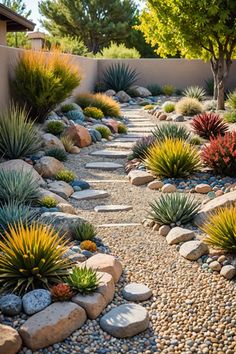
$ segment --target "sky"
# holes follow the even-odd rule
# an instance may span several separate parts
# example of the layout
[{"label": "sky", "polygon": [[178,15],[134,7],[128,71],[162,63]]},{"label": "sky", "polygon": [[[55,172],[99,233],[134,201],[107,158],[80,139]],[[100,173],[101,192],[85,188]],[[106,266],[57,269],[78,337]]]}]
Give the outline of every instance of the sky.
[{"label": "sky", "polygon": [[31,9],[32,13],[31,15],[31,19],[36,23],[36,29],[40,28],[41,27],[40,24],[40,15],[38,9],[38,0],[25,0],[25,2],[27,6],[27,8]]}]

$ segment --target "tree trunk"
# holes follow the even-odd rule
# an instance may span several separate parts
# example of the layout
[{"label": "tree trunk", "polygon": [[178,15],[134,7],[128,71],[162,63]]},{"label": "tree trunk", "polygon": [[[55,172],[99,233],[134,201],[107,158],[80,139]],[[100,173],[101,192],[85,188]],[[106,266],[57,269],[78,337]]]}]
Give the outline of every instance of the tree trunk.
[{"label": "tree trunk", "polygon": [[224,55],[223,53],[219,53],[218,65],[217,80],[217,109],[219,110],[223,110],[225,109],[224,102],[224,90],[225,72]]},{"label": "tree trunk", "polygon": [[212,58],[211,61],[211,68],[213,76],[214,82],[214,86],[213,99],[216,100],[217,100],[218,92],[217,86],[218,86],[217,82],[218,74],[217,76],[218,70],[218,61],[216,59]]}]

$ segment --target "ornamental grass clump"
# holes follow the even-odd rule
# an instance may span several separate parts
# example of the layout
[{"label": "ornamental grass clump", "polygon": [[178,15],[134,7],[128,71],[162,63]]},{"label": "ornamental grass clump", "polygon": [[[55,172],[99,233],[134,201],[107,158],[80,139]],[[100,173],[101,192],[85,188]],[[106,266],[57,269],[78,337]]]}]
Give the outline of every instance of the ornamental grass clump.
[{"label": "ornamental grass clump", "polygon": [[132,158],[143,159],[145,158],[150,147],[152,147],[155,143],[156,142],[156,138],[154,136],[150,135],[150,136],[143,137],[137,140],[137,142],[133,145],[132,150]]},{"label": "ornamental grass clump", "polygon": [[152,203],[150,203],[151,211],[148,216],[159,225],[169,225],[175,223],[185,224],[191,221],[200,209],[200,202],[193,197],[186,194],[174,193],[169,194],[165,194],[161,195],[159,199],[156,200]]},{"label": "ornamental grass clump", "polygon": [[73,147],[74,147],[74,141],[67,135],[65,135],[60,138],[60,139],[66,151],[66,152],[70,153],[71,152]]},{"label": "ornamental grass clump", "polygon": [[189,86],[183,91],[183,95],[186,97],[194,98],[198,100],[199,101],[203,101],[203,100],[206,95],[206,90],[205,92],[204,88],[197,86]]},{"label": "ornamental grass clump", "polygon": [[101,109],[94,107],[86,107],[84,110],[84,112],[85,116],[90,117],[96,119],[100,119],[104,118],[104,115]]},{"label": "ornamental grass clump", "polygon": [[173,178],[176,177],[186,177],[191,174],[200,171],[201,163],[199,154],[195,147],[186,142],[181,139],[170,139],[168,138],[162,142],[158,142],[149,148],[144,163],[148,170],[152,171],[156,176]]},{"label": "ornamental grass clump", "polygon": [[63,122],[54,120],[55,121],[48,121],[46,128],[47,133],[49,133],[57,136],[58,135],[59,135],[64,131],[65,127],[64,123]]},{"label": "ornamental grass clump", "polygon": [[54,148],[53,148],[46,150],[45,155],[48,156],[53,157],[62,162],[65,162],[67,159],[67,153],[65,152],[66,151],[60,148],[56,147]]},{"label": "ornamental grass clump", "polygon": [[121,121],[118,125],[118,133],[121,134],[126,134],[128,130],[127,126],[123,123]]},{"label": "ornamental grass clump", "polygon": [[211,112],[212,113],[203,113],[198,115],[194,117],[191,123],[191,126],[193,130],[193,132],[203,138],[208,139],[211,137],[215,137],[219,135],[224,135],[228,129],[227,125],[219,115]]},{"label": "ornamental grass clump", "polygon": [[185,116],[193,116],[202,112],[203,110],[203,105],[195,98],[184,97],[178,101],[175,107],[177,113],[181,114]]},{"label": "ornamental grass clump", "polygon": [[17,292],[21,294],[36,288],[48,288],[52,285],[61,281],[63,277],[67,276],[72,264],[65,255],[68,250],[67,241],[60,237],[58,233],[51,226],[46,226],[39,223],[35,223],[25,226],[22,223],[9,226],[9,231],[5,233],[0,241],[0,249],[2,253],[0,259],[0,285],[3,291],[10,290],[8,291]]},{"label": "ornamental grass clump", "polygon": [[207,167],[212,169],[217,174],[235,177],[236,173],[236,132],[228,132],[223,136],[219,136],[215,138],[211,138],[210,143],[205,145],[202,151],[201,155],[203,162]]},{"label": "ornamental grass clump", "polygon": [[132,86],[135,84],[138,78],[138,75],[135,69],[133,69],[123,63],[117,63],[111,65],[104,71],[103,76],[103,81],[107,89],[111,89],[117,92],[123,90],[121,91],[126,91]]},{"label": "ornamental grass clump", "polygon": [[232,110],[236,110],[236,90],[234,90],[234,91],[228,94],[226,103]]},{"label": "ornamental grass clump", "polygon": [[97,289],[100,283],[100,279],[101,277],[97,275],[97,272],[91,268],[87,268],[86,266],[84,267],[73,267],[72,271],[68,277],[67,277],[66,281],[73,290],[78,292],[84,295],[92,293]]},{"label": "ornamental grass clump", "polygon": [[236,206],[231,206],[231,207],[219,209],[209,217],[203,226],[202,229],[207,235],[205,239],[206,243],[221,250],[223,250],[232,253],[236,253]]},{"label": "ornamental grass clump", "polygon": [[162,106],[163,111],[166,113],[170,113],[174,111],[175,109],[175,105],[174,103],[170,101],[166,101]]},{"label": "ornamental grass clump", "polygon": [[58,201],[53,197],[49,196],[44,196],[39,202],[40,205],[47,208],[53,208],[57,206],[58,205]]},{"label": "ornamental grass clump", "polygon": [[34,123],[29,120],[29,114],[26,109],[12,104],[8,109],[4,110],[0,113],[0,155],[10,159],[16,159],[21,158],[34,153],[40,148],[40,139],[37,128]]},{"label": "ornamental grass clump", "polygon": [[100,93],[93,94],[91,93],[85,93],[83,94],[78,94],[76,98],[76,102],[84,109],[87,107],[95,107],[101,110],[105,116],[118,118],[121,114],[120,107],[118,103],[112,98],[107,96],[107,95]]},{"label": "ornamental grass clump", "polygon": [[72,62],[70,57],[63,55],[56,51],[48,53],[46,52],[24,51],[15,69],[15,74],[11,84],[15,95],[19,102],[25,105],[30,112],[31,117],[42,123],[50,112],[61,102],[62,102],[71,95],[72,91],[80,84],[81,78],[77,67]]},{"label": "ornamental grass clump", "polygon": [[152,132],[158,142],[163,141],[170,138],[175,139],[181,139],[185,141],[189,140],[190,138],[190,132],[183,126],[173,123],[166,123],[159,126],[156,126],[155,130],[153,131]]},{"label": "ornamental grass clump", "polygon": [[163,86],[162,89],[163,94],[167,96],[171,96],[175,93],[176,89],[173,85],[167,84]]},{"label": "ornamental grass clump", "polygon": [[32,203],[37,201],[39,197],[39,189],[38,184],[33,176],[31,172],[26,172],[23,170],[8,170],[0,169],[0,204],[8,202],[16,201],[20,203]]},{"label": "ornamental grass clump", "polygon": [[93,224],[92,224],[88,222],[84,222],[79,224],[74,225],[72,230],[73,238],[80,241],[91,240],[96,236],[97,232],[97,231]]}]

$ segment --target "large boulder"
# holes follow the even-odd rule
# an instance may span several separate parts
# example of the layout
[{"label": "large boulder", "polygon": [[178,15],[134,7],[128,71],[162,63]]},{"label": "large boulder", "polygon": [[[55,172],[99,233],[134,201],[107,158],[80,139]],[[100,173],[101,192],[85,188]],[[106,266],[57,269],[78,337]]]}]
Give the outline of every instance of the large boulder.
[{"label": "large boulder", "polygon": [[55,136],[55,135],[48,133],[42,135],[42,144],[45,149],[55,148],[59,148],[65,151],[64,145],[63,144],[60,140],[60,139]]},{"label": "large boulder", "polygon": [[214,199],[210,201],[204,205],[202,207],[195,217],[194,222],[196,225],[201,226],[206,220],[210,214],[223,207],[234,205],[236,205],[236,191],[234,191],[225,194]]},{"label": "large boulder", "polygon": [[92,319],[96,319],[106,307],[107,303],[105,299],[101,293],[95,292],[94,293],[86,295],[79,294],[75,295],[72,299],[72,302],[74,302],[82,307],[86,311],[88,318]]},{"label": "large boulder", "polygon": [[130,89],[130,90],[134,96],[139,97],[146,98],[144,97],[152,96],[151,92],[146,88],[141,86],[132,86]]},{"label": "large boulder", "polygon": [[22,343],[21,337],[20,336],[16,330],[9,326],[4,325],[0,324],[0,354],[14,354],[18,353],[21,347]]},{"label": "large boulder", "polygon": [[60,196],[64,199],[66,199],[70,197],[74,192],[74,190],[71,186],[71,185],[63,181],[53,181],[48,184],[48,187],[50,191]]},{"label": "large boulder", "polygon": [[130,101],[131,99],[131,97],[124,91],[121,91],[117,92],[116,96],[118,99],[120,103],[126,103]]},{"label": "large boulder", "polygon": [[36,163],[34,167],[37,172],[42,176],[45,178],[50,178],[55,177],[58,172],[64,169],[64,165],[59,161],[53,157],[48,156],[44,156]]},{"label": "large boulder", "polygon": [[18,159],[14,159],[2,163],[0,164],[0,168],[1,170],[12,171],[14,170],[27,172],[32,174],[32,178],[40,185],[45,186],[46,184],[44,180],[43,179],[33,167],[33,166],[29,164],[22,160]]},{"label": "large boulder", "polygon": [[22,338],[25,345],[29,348],[33,350],[37,350],[51,345],[55,343],[59,342],[67,338],[73,332],[81,327],[85,323],[86,319],[86,314],[84,309],[76,304],[71,302],[57,302],[52,304],[42,311],[34,315],[27,320],[20,328],[19,332]]},{"label": "large boulder", "polygon": [[42,188],[41,187],[39,191],[40,199],[42,199],[47,196],[50,197],[54,198],[58,203],[68,204],[68,203],[65,199],[58,195],[48,190]]},{"label": "large boulder", "polygon": [[180,255],[185,258],[189,260],[194,261],[201,257],[209,252],[208,247],[206,244],[200,241],[196,240],[192,241],[189,241],[182,244],[179,250]]},{"label": "large boulder", "polygon": [[103,119],[102,122],[108,126],[108,127],[111,131],[113,133],[118,133],[119,121],[112,119]]},{"label": "large boulder", "polygon": [[99,287],[95,291],[101,294],[102,294],[105,299],[107,304],[109,304],[113,300],[115,292],[115,284],[112,275],[108,273],[102,272],[97,272],[97,274],[100,280],[99,281]]},{"label": "large boulder", "polygon": [[7,294],[0,299],[0,309],[2,313],[3,314],[7,316],[15,316],[19,314],[20,314],[22,307],[22,302],[21,297],[14,294]]},{"label": "large boulder", "polygon": [[66,129],[65,133],[63,134],[67,135],[74,141],[75,145],[81,148],[86,147],[92,144],[92,139],[90,134],[87,128],[84,127],[79,125],[73,125]]}]

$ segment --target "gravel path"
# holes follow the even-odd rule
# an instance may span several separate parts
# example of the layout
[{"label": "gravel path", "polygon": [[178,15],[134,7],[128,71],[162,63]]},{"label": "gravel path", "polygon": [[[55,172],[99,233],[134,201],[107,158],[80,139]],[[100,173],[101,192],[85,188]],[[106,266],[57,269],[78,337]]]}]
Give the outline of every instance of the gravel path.
[{"label": "gravel path", "polygon": [[[122,288],[129,282],[134,281],[144,283],[152,289],[154,296],[149,300],[142,303],[149,311],[151,320],[150,329],[134,338],[125,340],[113,338],[101,330],[98,319],[94,321],[88,320],[84,326],[65,341],[39,352],[68,353],[84,353],[113,354],[128,353],[132,354],[171,353],[181,353],[185,354],[200,353],[236,354],[236,306],[235,283],[226,281],[217,274],[212,274],[202,271],[197,262],[192,263],[180,257],[175,248],[168,246],[164,238],[157,233],[141,225],[137,227],[130,226],[113,228],[99,228],[99,235],[103,241],[110,249],[111,253],[120,257],[125,269],[121,279],[117,286],[117,291],[113,303],[106,309],[104,313],[113,307],[125,302],[121,294]],[[125,159],[105,159],[89,155],[92,151],[106,148],[105,144],[100,143],[83,150],[76,156],[71,155],[66,165],[77,173],[78,177],[90,181],[93,188],[107,190],[110,194],[109,198],[91,201],[73,202],[82,216],[97,225],[108,223],[140,223],[146,215],[149,202],[160,194],[156,191],[151,191],[144,186],[136,187],[129,184],[123,169],[111,172],[107,172],[84,169],[86,162],[109,161],[124,164]],[[94,213],[94,206],[106,204],[124,204],[133,206],[133,210],[124,212],[112,213]],[[130,117],[130,121],[147,117],[148,124],[152,119],[141,109],[132,108],[124,111],[125,115]]]}]

